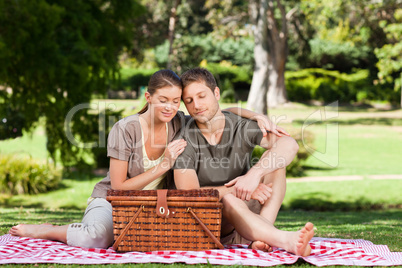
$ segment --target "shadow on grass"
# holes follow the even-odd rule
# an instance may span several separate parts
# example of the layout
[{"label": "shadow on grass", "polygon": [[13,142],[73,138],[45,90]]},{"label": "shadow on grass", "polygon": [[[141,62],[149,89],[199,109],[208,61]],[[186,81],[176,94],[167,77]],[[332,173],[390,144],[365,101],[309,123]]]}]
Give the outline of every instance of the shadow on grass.
[{"label": "shadow on grass", "polygon": [[16,224],[20,223],[31,224],[36,224],[49,223],[59,225],[69,224],[70,223],[80,221],[83,215],[83,211],[79,210],[69,210],[61,209],[55,210],[39,209],[21,208],[7,209],[2,209],[1,226],[3,228],[10,228]]},{"label": "shadow on grass", "polygon": [[[341,112],[356,112],[360,113],[365,112],[389,112],[401,110],[399,106],[391,105],[384,105],[384,107],[376,107],[368,103],[358,103],[354,104],[346,103],[338,103],[338,110]],[[314,104],[310,102],[299,102],[309,108],[319,108],[324,107],[330,104],[331,103],[316,103]]]},{"label": "shadow on grass", "polygon": [[314,192],[305,195],[302,197],[295,198],[289,201],[288,204],[282,206],[281,210],[293,210],[316,211],[321,211],[319,212],[328,211],[371,211],[376,210],[397,208],[398,209],[402,208],[402,204],[395,203],[395,204],[374,203],[369,199],[365,197],[361,197],[355,200],[347,201],[333,201],[331,200],[333,196],[330,194],[325,194],[321,192]]},{"label": "shadow on grass", "polygon": [[96,170],[92,170],[94,171],[81,172],[83,171],[65,171],[63,174],[63,179],[68,179],[76,181],[100,181],[104,176],[104,172],[106,175],[107,171],[102,171],[101,173],[103,174],[97,174]]},{"label": "shadow on grass", "polygon": [[[294,229],[300,228],[300,224],[309,221],[314,222],[319,231],[325,231],[330,228],[332,232],[336,233],[340,232],[341,233],[346,231],[350,233],[354,232],[353,227],[351,230],[350,226],[365,226],[362,228],[358,228],[359,233],[363,229],[368,232],[373,232],[373,234],[388,233],[394,233],[397,228],[401,228],[400,220],[402,217],[402,210],[392,209],[393,210],[379,211],[381,210],[373,211],[349,212],[314,212],[288,211],[280,212],[278,216],[278,224],[279,228]],[[345,225],[349,226],[347,231]]]},{"label": "shadow on grass", "polygon": [[[42,209],[47,206],[44,202],[39,202],[27,203],[27,201],[23,199],[18,199],[15,198],[11,199],[5,199],[0,201],[0,205],[5,208],[12,208],[21,207],[31,209]],[[78,205],[70,204],[66,204],[62,206],[60,206],[60,209],[66,209],[81,210],[83,209],[77,206]]]},{"label": "shadow on grass", "polygon": [[296,169],[293,169],[293,172],[291,173],[288,172],[288,176],[290,173],[291,177],[298,178],[303,177],[307,175],[307,173],[306,171],[310,170],[325,171],[329,171],[338,169],[338,167],[333,168],[329,167],[320,167],[314,166],[302,165]]},{"label": "shadow on grass", "polygon": [[[361,118],[346,120],[339,120],[319,121],[314,121],[314,125],[333,123],[337,123],[341,125],[357,125],[355,124],[364,125],[375,125],[396,126],[402,126],[402,119],[398,118],[387,118],[383,117],[381,118]],[[302,125],[309,122],[308,120],[294,120],[293,122],[297,124],[301,124]]]},{"label": "shadow on grass", "polygon": [[312,166],[304,165],[302,166],[303,170],[310,170],[325,171],[329,171],[338,169],[337,167],[331,168],[333,167],[320,167]]}]

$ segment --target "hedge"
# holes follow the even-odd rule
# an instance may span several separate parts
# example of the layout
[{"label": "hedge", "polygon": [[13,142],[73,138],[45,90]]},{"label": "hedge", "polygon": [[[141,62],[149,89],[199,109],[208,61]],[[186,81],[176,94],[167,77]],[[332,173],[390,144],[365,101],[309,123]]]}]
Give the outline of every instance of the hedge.
[{"label": "hedge", "polygon": [[[393,91],[392,87],[388,87],[381,85],[374,85],[368,69],[356,70],[350,74],[327,70],[319,68],[311,68],[297,71],[285,71],[285,80],[289,101],[304,102],[311,100],[319,100],[325,102],[332,102],[337,100],[343,103],[363,102],[367,100],[375,100],[394,101],[398,99],[398,95]],[[222,102],[236,102],[240,100],[246,101],[247,99],[252,80],[252,70],[247,67],[237,66],[225,61],[218,63],[209,63],[203,60],[200,65],[206,68],[213,73],[221,90],[222,98]],[[135,90],[139,93],[140,88],[147,85],[150,77],[157,69],[152,69],[148,70],[142,69],[135,70],[131,69],[122,69],[122,84],[125,90]]]},{"label": "hedge", "polygon": [[45,192],[58,187],[61,180],[61,171],[52,164],[48,164],[31,158],[27,156],[12,154],[2,154],[0,157],[0,192],[6,194],[36,194]]},{"label": "hedge", "polygon": [[341,73],[337,71],[333,71],[317,68],[313,68],[311,69],[305,69],[298,71],[289,71],[285,73],[286,86],[289,100],[294,101],[299,101],[318,100],[326,102],[339,101],[344,103],[357,102],[368,100],[388,100],[386,96],[390,93],[386,89],[374,85],[369,77],[369,70],[358,70],[351,74]]}]

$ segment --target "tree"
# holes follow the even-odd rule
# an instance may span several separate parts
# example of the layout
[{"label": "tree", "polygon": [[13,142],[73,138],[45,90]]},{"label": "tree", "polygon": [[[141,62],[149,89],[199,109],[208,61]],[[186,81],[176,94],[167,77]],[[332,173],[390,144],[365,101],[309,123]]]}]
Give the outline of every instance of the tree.
[{"label": "tree", "polygon": [[[252,26],[252,33],[254,37],[254,71],[252,83],[248,99],[248,108],[260,113],[266,114],[268,106],[273,107],[287,101],[284,75],[287,56],[288,23],[297,9],[293,8],[287,11],[281,0],[254,0],[249,2],[245,1],[223,0],[209,0],[207,3],[209,7],[220,6],[219,10],[211,12],[210,21],[214,24],[215,29],[224,27],[225,30],[229,29],[231,33],[240,31],[232,26],[234,22],[243,24],[243,28],[247,21],[251,21]],[[248,13],[243,11],[248,8]]]},{"label": "tree", "polygon": [[250,90],[247,102],[247,108],[263,114],[267,114],[268,108],[266,97],[268,92],[269,74],[268,76],[269,66],[268,59],[269,57],[267,40],[268,38],[267,34],[268,22],[266,14],[268,7],[268,2],[265,0],[261,0],[261,2],[253,1],[250,2],[250,11],[254,27],[253,31],[254,37],[254,71]]},{"label": "tree", "polygon": [[303,67],[321,67],[349,72],[355,69],[367,69],[371,72],[369,78],[375,85],[379,82],[386,85],[394,84],[394,91],[386,86],[381,86],[381,92],[372,92],[380,98],[395,102],[400,87],[401,45],[400,38],[401,34],[400,5],[400,0],[387,0],[383,1],[369,0],[310,0],[304,1],[300,7],[304,14],[307,22],[315,29],[314,39],[310,40],[311,47],[313,51]]},{"label": "tree", "polygon": [[[83,160],[83,148],[71,144],[66,137],[64,129],[66,116],[71,109],[82,103],[89,103],[93,93],[105,93],[108,83],[115,77],[118,66],[118,56],[122,48],[131,46],[135,28],[132,24],[132,18],[143,12],[143,7],[134,0],[79,0],[75,1],[63,0],[5,0],[0,2],[0,59],[2,63],[0,67],[0,83],[6,88],[10,88],[13,92],[1,94],[1,102],[24,117],[24,129],[29,131],[42,116],[46,119],[47,148],[52,158],[56,158],[59,151],[62,163],[67,165]],[[82,111],[81,116],[73,117],[71,123],[77,139],[84,142],[87,136],[87,130],[81,126],[88,121],[88,111]]]},{"label": "tree", "polygon": [[173,49],[174,38],[175,32],[175,27],[177,18],[176,13],[177,15],[177,9],[181,1],[182,0],[175,0],[173,5],[171,9],[169,20],[169,35],[168,33],[169,49],[168,56],[167,69],[171,69],[172,67],[171,61],[170,59],[172,55]]},{"label": "tree", "polygon": [[395,22],[387,25],[384,20],[382,24],[387,35],[389,43],[375,50],[375,53],[379,60],[377,66],[379,70],[378,75],[381,83],[394,83],[394,91],[401,91],[401,97],[400,104],[402,108],[402,41],[400,38],[402,35],[402,9],[398,9],[395,13]]},{"label": "tree", "polygon": [[249,95],[247,107],[257,112],[267,114],[267,107],[274,107],[287,101],[287,98],[284,75],[287,58],[288,21],[292,16],[296,9],[294,8],[287,12],[280,0],[255,0],[250,2],[250,12],[254,27],[254,35],[255,43],[254,56],[255,62],[254,73]]}]

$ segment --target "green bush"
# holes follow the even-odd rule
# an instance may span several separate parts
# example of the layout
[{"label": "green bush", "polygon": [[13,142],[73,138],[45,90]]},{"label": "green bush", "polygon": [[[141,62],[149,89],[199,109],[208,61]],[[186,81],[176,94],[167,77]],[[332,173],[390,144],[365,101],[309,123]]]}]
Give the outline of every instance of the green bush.
[{"label": "green bush", "polygon": [[[391,86],[389,88],[379,85],[374,85],[371,80],[369,70],[358,70],[353,73],[349,74],[317,68],[294,71],[285,71],[285,77],[286,87],[288,95],[289,101],[304,102],[311,100],[319,100],[325,102],[339,101],[343,103],[363,102],[367,100],[376,100],[393,101],[398,98]],[[236,102],[240,100],[246,100],[251,86],[253,72],[249,67],[233,65],[232,63],[224,61],[218,63],[210,62],[204,60],[199,64],[213,73],[218,85],[221,90],[222,102]],[[125,68],[121,70],[122,84],[126,90],[136,90],[140,97],[140,88],[146,86],[150,77],[158,69],[135,69]]]},{"label": "green bush", "polygon": [[211,63],[204,61],[201,62],[201,66],[209,70],[214,76],[221,91],[222,102],[236,102],[239,100],[246,100],[250,88],[252,77],[252,71],[247,67],[233,65],[228,62],[215,63]]},{"label": "green bush", "polygon": [[[235,102],[245,95],[247,95],[250,87],[252,77],[252,73],[250,69],[246,67],[235,66],[228,62],[214,63],[207,63],[207,61],[202,61],[201,66],[208,69],[214,75],[221,90],[222,98],[223,102]],[[142,96],[141,92],[139,92],[140,87],[147,86],[149,80],[152,74],[159,69],[140,69],[124,68],[120,71],[121,75],[121,85],[127,90],[137,90],[137,96]]]},{"label": "green bush", "polygon": [[364,68],[367,66],[367,62],[370,61],[370,48],[366,46],[362,46],[358,47],[350,42],[335,42],[330,40],[316,39],[318,38],[309,40],[311,51],[306,63],[303,64],[304,67],[311,68],[319,67],[324,69],[337,70],[341,72],[351,72],[355,68]]},{"label": "green bush", "polygon": [[76,120],[72,126],[73,130],[73,133],[83,133],[79,136],[74,136],[76,142],[83,143],[93,143],[92,146],[76,152],[86,154],[86,162],[76,162],[66,163],[64,167],[73,167],[82,170],[95,167],[100,168],[109,168],[109,159],[107,156],[107,149],[106,147],[108,135],[114,124],[123,117],[123,109],[117,110],[112,110],[107,108],[99,113],[85,114],[85,111],[78,111],[75,116],[83,120]]},{"label": "green bush", "polygon": [[52,164],[43,163],[26,156],[16,155],[0,155],[0,192],[7,194],[33,194],[42,193],[58,187],[61,180],[61,171]]},{"label": "green bush", "polygon": [[369,70],[359,70],[351,74],[341,73],[337,71],[331,71],[318,68],[312,69],[305,69],[298,71],[289,71],[285,73],[286,86],[289,100],[294,101],[320,100],[326,102],[339,101],[344,103],[359,102],[367,100],[388,100],[388,90],[372,84],[372,82],[369,77]]},{"label": "green bush", "polygon": [[[287,173],[287,176],[297,177],[304,176],[305,172],[303,165],[310,155],[303,144],[309,144],[310,147],[314,140],[314,136],[311,132],[304,130],[303,137],[301,132],[298,132],[294,129],[287,130],[291,135],[297,142],[299,146],[299,149],[295,157],[292,162],[288,165],[286,169]],[[252,154],[251,165],[253,165],[260,159],[262,154],[267,150],[257,145]]]},{"label": "green bush", "polygon": [[150,78],[154,72],[155,72],[159,69],[144,69],[138,68],[140,69],[130,68],[127,67],[125,68],[120,69],[120,82],[113,86],[111,86],[111,90],[118,90],[135,91],[137,92],[137,96],[139,96],[141,88],[147,86]]}]

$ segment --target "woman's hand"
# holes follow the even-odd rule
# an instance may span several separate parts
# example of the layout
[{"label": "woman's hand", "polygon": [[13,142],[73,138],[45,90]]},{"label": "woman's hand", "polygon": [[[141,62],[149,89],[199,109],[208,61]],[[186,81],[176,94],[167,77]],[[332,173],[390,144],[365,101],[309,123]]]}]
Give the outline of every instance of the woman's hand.
[{"label": "woman's hand", "polygon": [[256,120],[258,125],[262,132],[264,137],[266,136],[268,131],[280,137],[283,135],[281,134],[287,135],[285,136],[290,136],[290,134],[288,133],[282,128],[278,126],[270,120],[267,116],[262,115],[259,115],[255,116],[255,120]]},{"label": "woman's hand", "polygon": [[255,180],[248,178],[247,174],[238,177],[230,181],[223,186],[229,187],[233,187],[232,193],[237,197],[243,200],[249,201],[251,199],[252,195],[252,194],[256,189],[258,187],[259,181],[254,179]]},{"label": "woman's hand", "polygon": [[273,183],[270,183],[267,185],[263,183],[260,183],[254,192],[252,193],[251,198],[257,200],[262,205],[264,205],[267,200],[271,197],[272,193],[272,187]]},{"label": "woman's hand", "polygon": [[180,139],[170,142],[165,150],[164,155],[164,162],[169,165],[169,168],[171,168],[175,162],[177,158],[184,150],[187,144],[187,142],[183,139]]}]

